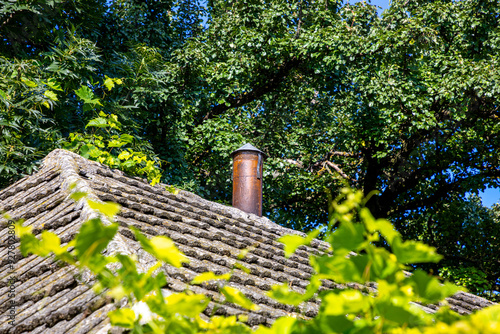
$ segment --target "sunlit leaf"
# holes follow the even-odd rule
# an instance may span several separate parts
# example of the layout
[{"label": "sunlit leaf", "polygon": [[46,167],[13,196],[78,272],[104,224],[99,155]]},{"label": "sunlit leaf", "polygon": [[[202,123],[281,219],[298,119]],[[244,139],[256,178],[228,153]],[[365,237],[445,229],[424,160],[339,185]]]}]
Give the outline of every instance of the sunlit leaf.
[{"label": "sunlit leaf", "polygon": [[7,94],[2,90],[0,90],[0,97],[2,97],[4,99],[8,99]]},{"label": "sunlit leaf", "polygon": [[24,219],[19,221],[15,222],[14,226],[15,230],[15,234],[19,237],[21,237],[28,234],[31,234],[32,232],[33,227],[31,226],[23,226]]},{"label": "sunlit leaf", "polygon": [[120,140],[114,140],[114,139],[110,141],[109,140],[108,147],[121,147],[127,144],[127,143]]},{"label": "sunlit leaf", "polygon": [[120,211],[120,205],[116,203],[112,202],[98,202],[91,200],[87,200],[88,205],[93,209],[99,211],[106,216],[111,219],[112,218]]},{"label": "sunlit leaf", "polygon": [[403,304],[397,304],[393,303],[395,299],[391,299],[389,300],[385,300],[376,304],[376,308],[379,314],[384,318],[388,320],[393,321],[400,324],[408,323],[412,320],[415,319],[415,315],[409,311],[409,306],[407,303]]},{"label": "sunlit leaf", "polygon": [[24,234],[24,235],[20,237],[20,249],[22,256],[26,256],[31,253],[31,254],[35,254],[41,256],[45,256],[49,253],[47,252],[40,251],[40,240],[37,239],[34,235],[30,234]]},{"label": "sunlit leaf", "polygon": [[52,91],[48,90],[47,89],[44,93],[44,97],[45,96],[51,100],[54,101],[58,101],[57,95]]},{"label": "sunlit leaf", "polygon": [[294,305],[296,306],[310,298],[309,298],[303,294],[290,290],[288,283],[286,282],[280,285],[272,285],[271,290],[266,293],[268,296],[274,299],[283,304]]},{"label": "sunlit leaf", "polygon": [[373,298],[369,296],[364,296],[360,291],[354,290],[348,290],[336,293],[332,292],[325,294],[322,298],[322,314],[327,315],[343,315],[351,313],[357,313],[366,311],[370,307],[370,303],[368,298]]},{"label": "sunlit leaf", "polygon": [[112,89],[115,85],[113,79],[112,79],[107,76],[105,76],[104,84],[108,91],[111,91]]},{"label": "sunlit leaf", "polygon": [[121,134],[120,136],[120,140],[123,142],[128,143],[132,143],[134,141],[134,137],[128,134]]},{"label": "sunlit leaf", "polygon": [[255,333],[258,334],[290,334],[295,331],[294,330],[297,320],[296,318],[288,317],[279,317],[273,324],[270,328],[264,326],[260,326],[256,331]]},{"label": "sunlit leaf", "polygon": [[187,258],[179,251],[172,240],[166,237],[162,236],[155,236],[150,241],[155,251],[155,254],[157,258],[170,264],[179,268],[183,262],[187,262]]},{"label": "sunlit leaf", "polygon": [[442,259],[441,255],[437,254],[436,249],[421,242],[409,240],[402,242],[400,238],[394,238],[392,245],[392,250],[397,257],[399,262],[406,264],[420,263],[431,262],[438,262]]},{"label": "sunlit leaf", "polygon": [[21,77],[21,81],[27,85],[28,87],[33,88],[37,87],[37,84],[35,82],[28,79],[24,77]]},{"label": "sunlit leaf", "polygon": [[177,195],[180,191],[180,190],[172,186],[166,186],[165,189],[169,192],[175,195]]},{"label": "sunlit leaf", "polygon": [[175,293],[165,298],[166,307],[170,310],[171,314],[181,314],[190,317],[195,317],[199,315],[207,306],[210,301],[208,297],[204,295],[200,294],[187,295],[183,293]]},{"label": "sunlit leaf", "polygon": [[426,273],[421,270],[418,270],[414,272],[413,271],[412,275],[405,280],[405,283],[413,287],[413,289],[416,295],[421,297],[421,300],[426,303],[435,303],[441,301],[450,296],[451,296],[462,289],[455,285],[447,282],[443,284],[439,282],[439,280]]},{"label": "sunlit leaf", "polygon": [[167,237],[163,236],[157,236],[150,239],[146,238],[138,229],[132,228],[133,231],[137,239],[141,244],[144,250],[148,252],[160,260],[170,264],[176,267],[181,267],[182,263],[189,261],[184,254],[178,250],[173,241]]},{"label": "sunlit leaf", "polygon": [[125,160],[131,157],[132,155],[127,151],[122,151],[118,156],[119,159],[124,160]]},{"label": "sunlit leaf", "polygon": [[276,240],[284,244],[285,257],[289,257],[295,252],[297,248],[303,245],[309,245],[312,240],[317,237],[321,230],[317,229],[309,233],[306,237],[302,237],[298,235],[285,235]]},{"label": "sunlit leaf", "polygon": [[108,127],[108,124],[106,119],[99,117],[89,121],[86,126],[87,127],[96,127],[103,128]]},{"label": "sunlit leaf", "polygon": [[368,231],[372,233],[378,231],[385,239],[391,246],[394,240],[394,239],[400,237],[400,233],[395,230],[393,226],[388,220],[382,219],[375,219],[367,208],[362,208],[360,211],[360,216],[363,220],[366,225]]},{"label": "sunlit leaf", "polygon": [[75,249],[82,264],[88,264],[93,256],[98,254],[105,249],[116,233],[118,229],[118,224],[112,224],[108,226],[103,225],[100,219],[92,219],[82,224],[79,232],[76,237],[75,244]]},{"label": "sunlit leaf", "polygon": [[355,282],[364,283],[370,279],[370,258],[366,255],[359,255],[348,258],[344,256],[335,256],[331,257],[327,255],[311,259],[311,264],[321,278],[327,278],[339,283],[346,283]]},{"label": "sunlit leaf", "polygon": [[229,286],[225,286],[220,289],[220,292],[226,297],[226,301],[232,303],[236,304],[244,308],[255,311],[259,309],[260,308],[256,305],[242,293],[242,292],[235,288]]},{"label": "sunlit leaf", "polygon": [[330,242],[334,250],[343,249],[350,251],[354,251],[366,243],[365,236],[364,238],[365,229],[364,225],[357,223],[352,223],[347,221],[341,223],[339,228],[335,231],[334,231],[330,237]]},{"label": "sunlit leaf", "polygon": [[46,81],[48,82],[42,82],[45,84],[51,88],[51,89],[59,91],[63,91],[63,89],[61,87],[60,83],[57,82],[56,79],[52,78],[50,78]]},{"label": "sunlit leaf", "polygon": [[114,299],[115,300],[121,300],[122,298],[127,296],[127,294],[123,286],[121,285],[119,285],[106,292],[106,295]]},{"label": "sunlit leaf", "polygon": [[136,317],[135,313],[132,309],[128,308],[122,308],[110,312],[109,311],[108,316],[113,326],[117,326],[126,328],[130,328],[130,329],[134,327],[134,325]]},{"label": "sunlit leaf", "polygon": [[76,89],[75,93],[79,98],[83,100],[85,104],[96,105],[98,105],[103,106],[98,98],[94,98],[94,94],[90,88],[86,86],[82,86],[77,90]]},{"label": "sunlit leaf", "polygon": [[227,273],[222,275],[216,275],[215,273],[211,272],[206,272],[196,276],[191,282],[191,284],[199,284],[207,281],[214,280],[229,280],[231,276],[231,273]]}]

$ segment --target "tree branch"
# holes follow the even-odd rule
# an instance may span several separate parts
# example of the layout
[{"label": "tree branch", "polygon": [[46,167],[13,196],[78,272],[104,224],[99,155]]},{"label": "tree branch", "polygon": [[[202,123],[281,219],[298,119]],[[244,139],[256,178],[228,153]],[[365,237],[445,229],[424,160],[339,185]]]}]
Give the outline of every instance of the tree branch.
[{"label": "tree branch", "polygon": [[352,157],[361,157],[361,155],[360,153],[344,152],[335,151],[331,151],[326,155],[331,156],[335,156]]},{"label": "tree branch", "polygon": [[345,173],[342,170],[338,165],[330,161],[326,160],[322,160],[311,165],[307,168],[305,168],[303,163],[300,161],[289,159],[284,159],[282,160],[286,162],[294,165],[298,167],[298,168],[305,169],[309,171],[312,171],[315,167],[319,167],[320,165],[323,169],[326,165],[331,167],[345,179],[351,181],[351,182],[355,182],[355,180],[351,178]]},{"label": "tree branch", "polygon": [[337,165],[332,162],[328,161],[324,162],[329,166],[331,167],[337,172],[345,179],[351,181],[355,181],[346,175]]},{"label": "tree branch", "polygon": [[[459,178],[456,182],[441,184],[439,188],[431,195],[424,198],[417,199],[395,209],[391,214],[398,214],[408,210],[413,210],[418,208],[423,207],[429,206],[437,202],[442,199],[450,192],[459,188],[462,184],[471,180],[475,178],[481,178],[485,177],[496,178],[500,177],[500,168],[497,168],[467,177],[463,178]],[[380,200],[384,201],[384,195],[383,193]]]},{"label": "tree branch", "polygon": [[261,97],[265,94],[273,91],[278,88],[280,84],[284,81],[291,70],[299,65],[302,61],[294,56],[294,57],[285,62],[280,66],[279,66],[277,71],[273,71],[269,70],[262,73],[261,78],[265,82],[253,85],[255,88],[250,92],[246,93],[242,93],[236,96],[230,96],[225,99],[229,106],[225,104],[219,104],[214,106],[196,125],[200,124],[207,120],[222,114],[229,109],[236,108],[244,105]]},{"label": "tree branch", "polygon": [[0,24],[0,28],[1,28],[5,25],[8,24],[8,23],[13,17],[16,12],[14,12],[10,14],[5,21]]},{"label": "tree branch", "polygon": [[294,37],[294,39],[298,39],[300,35],[301,26],[302,22],[302,2],[299,3],[298,17],[299,21],[298,22],[296,33]]}]

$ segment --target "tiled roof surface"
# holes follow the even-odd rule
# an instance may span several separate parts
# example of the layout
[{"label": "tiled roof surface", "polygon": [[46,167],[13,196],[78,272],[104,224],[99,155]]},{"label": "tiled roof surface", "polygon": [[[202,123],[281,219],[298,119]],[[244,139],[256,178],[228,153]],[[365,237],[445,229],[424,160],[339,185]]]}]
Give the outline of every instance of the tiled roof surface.
[{"label": "tiled roof surface", "polygon": [[[66,242],[73,238],[82,223],[97,214],[82,201],[76,203],[68,197],[71,191],[86,191],[91,199],[118,202],[122,207],[116,220],[120,225],[119,234],[108,247],[106,253],[118,252],[137,255],[140,269],[146,270],[155,263],[155,259],[141,249],[128,228],[134,226],[150,237],[160,235],[169,236],[191,261],[179,269],[165,264],[162,268],[166,274],[168,283],[164,290],[176,292],[187,289],[210,296],[212,300],[204,315],[219,315],[247,314],[249,325],[270,324],[280,316],[314,317],[321,301],[316,299],[301,305],[298,311],[295,307],[278,303],[265,295],[272,285],[287,281],[295,291],[304,292],[312,272],[308,262],[309,254],[321,254],[328,248],[324,242],[314,240],[310,247],[302,247],[287,260],[284,256],[283,245],[275,240],[285,234],[302,234],[296,231],[284,228],[266,219],[226,206],[208,201],[183,190],[176,195],[166,191],[164,185],[151,186],[144,180],[132,177],[64,150],[55,150],[45,158],[43,168],[37,173],[21,180],[0,192],[0,211],[6,211],[15,219],[26,218],[25,225],[33,226],[35,234],[47,230],[55,232]],[[14,274],[8,267],[7,244],[1,243],[0,251],[0,333],[106,333],[110,327],[106,314],[116,306],[108,298],[94,294],[91,288],[92,278],[68,266],[62,266],[51,258],[40,258],[32,255],[23,259],[16,244],[16,261]],[[212,271],[219,275],[229,272],[238,261],[250,269],[250,274],[236,268],[228,285],[238,288],[261,308],[257,311],[247,311],[236,305],[225,303],[216,283],[208,282],[197,287],[188,284],[199,273]],[[462,291],[448,300],[451,308],[464,315],[494,303]],[[15,286],[16,326],[8,324],[9,304],[7,280],[15,276]],[[6,220],[0,217],[0,240],[5,240],[8,232]],[[237,258],[242,249],[253,248],[242,261]],[[325,280],[322,289],[329,289],[341,286]],[[427,312],[434,312],[438,306],[423,307]],[[70,190],[74,182],[78,187]],[[374,286],[361,287],[371,290]]]}]

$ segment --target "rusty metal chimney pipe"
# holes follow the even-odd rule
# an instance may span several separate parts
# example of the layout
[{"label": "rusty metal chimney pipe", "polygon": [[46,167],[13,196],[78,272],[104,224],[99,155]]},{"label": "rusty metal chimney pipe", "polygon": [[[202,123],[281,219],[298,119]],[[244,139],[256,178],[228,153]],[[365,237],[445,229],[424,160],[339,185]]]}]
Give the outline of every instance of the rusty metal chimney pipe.
[{"label": "rusty metal chimney pipe", "polygon": [[231,153],[233,160],[233,198],[232,200],[233,206],[246,212],[262,216],[262,188],[263,160],[267,157],[264,153],[250,144],[246,144]]}]

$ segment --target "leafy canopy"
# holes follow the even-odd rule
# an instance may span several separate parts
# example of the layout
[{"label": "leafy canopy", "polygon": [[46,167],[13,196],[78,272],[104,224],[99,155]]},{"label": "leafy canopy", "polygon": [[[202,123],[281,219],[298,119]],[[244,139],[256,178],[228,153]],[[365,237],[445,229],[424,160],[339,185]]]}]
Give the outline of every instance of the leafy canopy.
[{"label": "leafy canopy", "polygon": [[[345,182],[367,195],[374,190],[381,192],[366,203],[377,218],[390,218],[404,237],[425,240],[438,248],[438,240],[449,241],[444,234],[432,241],[434,223],[452,230],[453,223],[437,212],[454,202],[466,205],[465,194],[500,185],[499,94],[500,3],[493,0],[392,1],[390,7],[379,16],[374,7],[366,3],[349,4],[341,1],[210,1],[98,0],[86,1],[39,0],[27,2],[7,2],[0,11],[0,187],[36,170],[42,158],[53,149],[64,147],[126,172],[194,191],[205,198],[226,203],[231,201],[230,152],[249,141],[269,155],[264,168],[264,211],[269,218],[286,226],[310,232],[328,220],[327,188],[338,194]],[[478,258],[489,258],[489,250],[478,252],[468,244],[462,263],[487,279],[491,294],[498,292],[498,272],[470,262]],[[445,251],[440,252],[449,260],[458,256],[456,249]],[[485,240],[466,229],[463,235],[474,235],[473,245]],[[485,223],[485,235],[495,235],[493,225]],[[453,269],[447,272],[458,279],[462,276]]]}]

